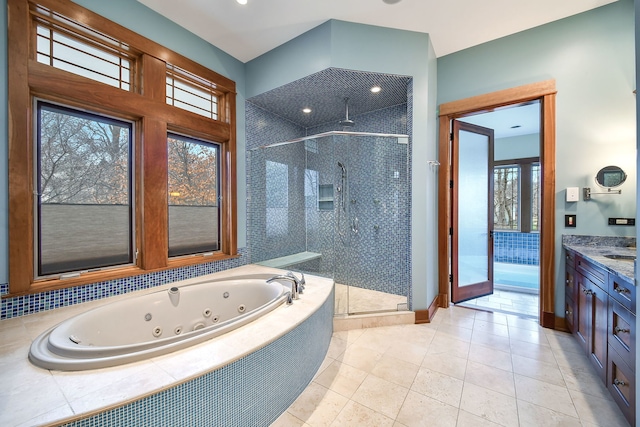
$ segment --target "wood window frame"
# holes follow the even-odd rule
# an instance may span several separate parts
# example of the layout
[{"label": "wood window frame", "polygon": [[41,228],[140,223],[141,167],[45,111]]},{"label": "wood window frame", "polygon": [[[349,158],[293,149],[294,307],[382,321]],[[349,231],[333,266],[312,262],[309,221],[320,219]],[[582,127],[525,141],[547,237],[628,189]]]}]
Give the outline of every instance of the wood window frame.
[{"label": "wood window frame", "polygon": [[450,129],[452,120],[479,112],[488,112],[501,107],[536,100],[541,101],[541,150],[540,154],[541,178],[540,251],[540,312],[539,321],[542,326],[549,328],[562,327],[565,319],[555,316],[555,198],[556,96],[557,92],[555,81],[552,79],[441,104],[439,110],[438,156],[441,166],[439,170],[438,183],[438,307],[448,308],[450,304],[449,259],[451,252],[449,234],[451,223],[451,196],[449,188],[451,176]]},{"label": "wood window frame", "polygon": [[[519,213],[518,230],[502,229],[494,228],[495,231],[506,232],[519,232],[524,233],[539,232],[536,230],[532,230],[533,207],[532,198],[533,181],[532,178],[532,168],[534,164],[540,164],[540,157],[530,157],[528,158],[523,158],[503,160],[493,162],[493,170],[497,167],[501,167],[518,166],[518,170],[520,185],[518,197]],[[523,194],[529,194],[530,196],[523,199]]]},{"label": "wood window frame", "polygon": [[[9,292],[8,297],[126,277],[167,269],[237,257],[236,125],[236,83],[199,64],[89,10],[65,0],[8,0],[8,83],[9,229]],[[134,121],[136,125],[134,139],[135,241],[139,254],[134,265],[86,273],[71,279],[39,279],[35,277],[34,264],[35,257],[33,193],[34,186],[33,97]],[[167,135],[171,131],[219,143],[221,147],[221,251],[207,257],[194,256],[177,258],[168,258],[168,244]],[[138,80],[130,92],[36,62],[35,56],[35,34],[31,9],[37,5],[57,13],[94,30],[113,37],[127,44],[138,53],[136,70]],[[168,62],[214,83],[220,94],[217,121],[166,104],[165,80]]]}]

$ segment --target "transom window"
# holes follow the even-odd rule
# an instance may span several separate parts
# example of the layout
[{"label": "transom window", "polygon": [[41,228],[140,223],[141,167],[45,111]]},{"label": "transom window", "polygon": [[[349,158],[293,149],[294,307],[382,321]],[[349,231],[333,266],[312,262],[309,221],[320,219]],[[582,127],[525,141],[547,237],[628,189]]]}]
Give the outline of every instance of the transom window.
[{"label": "transom window", "polygon": [[166,96],[167,104],[213,119],[218,119],[218,93],[215,88],[215,84],[207,80],[194,75],[175,66],[167,65],[166,88]]}]

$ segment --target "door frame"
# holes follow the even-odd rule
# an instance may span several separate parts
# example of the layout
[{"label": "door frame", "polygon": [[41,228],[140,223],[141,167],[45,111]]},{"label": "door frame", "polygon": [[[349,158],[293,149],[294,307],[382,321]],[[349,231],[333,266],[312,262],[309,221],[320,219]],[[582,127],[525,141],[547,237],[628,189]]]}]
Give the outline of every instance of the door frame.
[{"label": "door frame", "polygon": [[552,79],[441,104],[439,108],[439,122],[438,153],[440,165],[438,177],[438,280],[439,286],[438,307],[448,308],[451,300],[451,290],[449,278],[449,259],[452,251],[450,235],[452,202],[450,189],[451,173],[450,127],[452,120],[474,113],[489,112],[497,108],[535,100],[539,100],[541,104],[541,129],[540,162],[542,174],[540,232],[540,294],[539,323],[545,328],[563,328],[562,317],[556,321],[555,312],[555,282],[554,278],[555,264],[555,178],[556,92],[555,80]]}]

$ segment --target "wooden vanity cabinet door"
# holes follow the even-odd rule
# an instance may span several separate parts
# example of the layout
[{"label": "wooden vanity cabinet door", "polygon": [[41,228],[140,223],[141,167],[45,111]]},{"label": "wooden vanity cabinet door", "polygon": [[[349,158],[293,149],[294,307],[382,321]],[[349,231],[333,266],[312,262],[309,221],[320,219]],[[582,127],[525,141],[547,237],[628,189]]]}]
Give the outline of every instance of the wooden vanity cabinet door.
[{"label": "wooden vanity cabinet door", "polygon": [[608,359],[608,374],[606,383],[609,391],[615,401],[622,411],[625,417],[631,426],[635,426],[635,413],[636,409],[635,398],[636,389],[635,384],[635,374],[623,360],[614,348],[610,347]]},{"label": "wooden vanity cabinet door", "polygon": [[575,273],[575,283],[577,290],[577,295],[575,300],[574,315],[575,320],[574,325],[574,333],[579,343],[582,347],[585,353],[589,354],[589,341],[590,329],[589,325],[591,321],[591,306],[588,291],[589,282],[581,273]]},{"label": "wooden vanity cabinet door", "polygon": [[607,357],[608,343],[608,295],[604,290],[592,283],[589,289],[591,292],[589,296],[591,300],[591,329],[589,358],[603,382],[606,382]]},{"label": "wooden vanity cabinet door", "polygon": [[620,357],[629,367],[631,371],[635,371],[636,347],[636,316],[611,297],[609,299],[609,309],[608,342],[611,347],[615,349]]}]

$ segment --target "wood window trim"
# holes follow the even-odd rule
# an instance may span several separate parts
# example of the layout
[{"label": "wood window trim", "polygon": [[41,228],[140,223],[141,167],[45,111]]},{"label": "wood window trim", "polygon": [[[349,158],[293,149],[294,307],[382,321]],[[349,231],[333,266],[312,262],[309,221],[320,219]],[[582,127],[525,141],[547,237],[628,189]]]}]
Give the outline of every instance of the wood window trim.
[{"label": "wood window trim", "polygon": [[527,158],[522,158],[502,160],[493,162],[493,168],[500,167],[519,166],[519,172],[520,188],[518,198],[520,217],[518,230],[502,229],[495,228],[495,231],[505,232],[526,233],[538,233],[538,230],[532,230],[532,224],[533,204],[532,196],[523,198],[522,195],[526,194],[530,194],[533,188],[532,171],[532,165],[540,163],[540,157],[531,157]]},{"label": "wood window trim", "polygon": [[[72,2],[61,0],[8,0],[8,89],[9,219],[9,294],[3,297],[9,297],[127,277],[174,268],[239,257],[237,250],[236,133],[236,93],[235,82],[209,69]],[[33,139],[33,96],[135,121],[134,163],[136,172],[133,184],[135,188],[135,240],[139,255],[136,265],[119,267],[86,273],[71,279],[36,279],[34,269],[34,227],[33,196],[34,192]],[[209,257],[197,256],[168,259],[167,202],[167,166],[167,155],[166,140],[168,131],[180,132],[220,143],[221,150],[221,251]],[[39,5],[124,42],[140,54],[138,65],[141,75],[141,90],[129,92],[36,62],[34,54],[33,20],[29,9],[34,5]],[[213,82],[220,93],[217,121],[165,104],[165,79],[167,62]]]},{"label": "wood window trim", "polygon": [[556,323],[555,311],[555,164],[556,128],[555,124],[556,106],[556,85],[554,79],[539,82],[441,104],[439,110],[438,154],[441,165],[438,180],[438,262],[439,278],[438,303],[440,307],[447,308],[450,303],[449,263],[450,247],[449,239],[451,200],[449,189],[451,177],[451,155],[449,146],[450,128],[451,121],[471,113],[488,112],[501,107],[534,100],[540,100],[542,113],[541,124],[541,187],[540,246],[541,250],[540,263],[540,323],[543,327],[554,328]]}]

